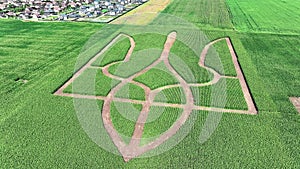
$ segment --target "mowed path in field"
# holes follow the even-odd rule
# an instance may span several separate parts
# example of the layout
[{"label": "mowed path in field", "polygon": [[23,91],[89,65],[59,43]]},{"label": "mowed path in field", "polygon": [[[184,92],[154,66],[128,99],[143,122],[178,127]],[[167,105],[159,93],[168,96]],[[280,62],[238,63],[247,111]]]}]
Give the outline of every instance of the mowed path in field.
[{"label": "mowed path in field", "polygon": [[168,6],[171,1],[172,0],[149,0],[149,1],[133,10],[127,13],[122,16],[111,22],[111,24],[123,24],[142,25],[146,25],[152,21],[158,14]]},{"label": "mowed path in field", "polygon": [[[140,71],[126,78],[119,77],[111,74],[108,70],[110,66],[114,65],[117,62],[113,62],[104,67],[99,67],[106,76],[122,81],[118,85],[112,88],[107,96],[97,96],[63,93],[64,89],[73,82],[85,70],[106,50],[121,36],[124,36],[129,38],[131,46],[128,50],[124,62],[128,62],[135,47],[135,42],[133,38],[125,34],[120,34],[115,38],[97,55],[93,58],[84,66],[68,81],[53,94],[57,95],[77,98],[92,99],[99,99],[104,101],[102,109],[102,117],[104,126],[111,138],[126,162],[150,150],[154,149],[163,143],[175,134],[186,121],[193,110],[202,110],[218,112],[225,112],[247,114],[258,114],[254,104],[236,56],[229,38],[224,38],[218,39],[206,45],[201,54],[198,66],[203,67],[209,71],[213,72],[214,76],[213,80],[207,83],[201,84],[190,84],[185,81],[172,66],[169,61],[170,50],[176,40],[177,32],[173,32],[169,34],[160,57],[151,64]],[[201,86],[212,85],[218,82],[221,77],[226,78],[238,78],[243,91],[244,97],[248,106],[248,110],[222,109],[224,108],[208,107],[198,106],[194,105],[194,98],[190,86]],[[157,106],[177,108],[183,108],[183,113],[171,127],[159,137],[153,141],[143,146],[139,146],[150,109],[151,106]],[[134,131],[130,143],[127,145],[122,139],[119,133],[114,127],[111,115],[111,104],[115,101],[137,104],[142,104],[142,109],[136,122]],[[237,77],[226,76],[222,76],[214,70],[206,66],[204,62],[209,49],[213,44],[218,42],[221,40],[226,40],[228,46],[230,51],[235,68],[237,73]],[[147,86],[141,83],[133,81],[135,78],[145,73],[157,65],[162,62],[163,62],[173,75],[178,79],[179,83],[178,85],[168,85],[155,90],[152,90]],[[166,88],[170,88],[178,86],[183,88],[187,102],[184,105],[178,104],[160,103],[154,102],[155,95]],[[126,83],[132,83],[142,88],[145,91],[146,101],[139,101],[121,98],[116,98],[116,94]]]}]

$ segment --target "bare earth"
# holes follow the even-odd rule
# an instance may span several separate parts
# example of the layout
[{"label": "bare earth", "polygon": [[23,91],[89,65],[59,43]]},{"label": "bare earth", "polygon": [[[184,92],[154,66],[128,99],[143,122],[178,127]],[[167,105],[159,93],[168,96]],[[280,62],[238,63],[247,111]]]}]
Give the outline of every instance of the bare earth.
[{"label": "bare earth", "polygon": [[121,16],[115,20],[109,23],[114,24],[122,24],[141,25],[146,25],[150,23],[162,10],[164,10],[171,1],[172,0],[149,0],[148,2],[127,13]]},{"label": "bare earth", "polygon": [[298,112],[300,113],[300,97],[290,97],[290,100],[293,104]]},{"label": "bare earth", "polygon": [[[229,38],[224,38],[216,40],[206,45],[201,54],[199,62],[199,66],[203,67],[214,74],[213,80],[209,82],[201,84],[188,84],[177,72],[171,65],[168,58],[171,48],[176,40],[177,32],[173,32],[169,34],[165,43],[163,51],[160,57],[150,65],[139,72],[136,73],[127,78],[123,78],[110,74],[108,70],[110,66],[111,66],[119,62],[112,63],[104,67],[95,67],[90,65],[115,43],[121,36],[125,36],[129,38],[131,43],[131,47],[128,52],[123,62],[128,62],[135,46],[134,38],[124,34],[120,34],[115,38],[98,54],[93,58],[77,72],[60,88],[53,94],[57,95],[78,98],[103,100],[104,102],[102,110],[102,117],[105,128],[116,146],[126,162],[144,153],[157,147],[175,134],[186,121],[193,110],[199,110],[234,113],[249,114],[257,114],[257,111],[250,93],[242,71],[239,65],[238,60]],[[195,86],[208,86],[216,83],[222,78],[234,78],[239,79],[246,102],[248,106],[248,110],[237,110],[198,106],[194,105],[194,98],[190,87]],[[63,93],[64,89],[74,81],[81,73],[88,68],[97,68],[102,69],[102,72],[107,76],[121,81],[118,85],[111,89],[110,93],[106,96],[96,96],[75,94]],[[173,125],[157,139],[143,146],[139,146],[142,136],[144,128],[148,115],[151,106],[158,106],[179,108],[183,108],[183,113]],[[142,110],[137,120],[132,138],[128,145],[124,143],[124,142],[114,127],[110,115],[111,103],[115,101],[140,104],[143,106]],[[213,69],[205,66],[205,58],[210,47],[215,43],[222,40],[226,40],[228,46],[230,51],[235,68],[237,73],[237,77],[222,76]],[[147,86],[141,83],[134,81],[133,79],[143,74],[161,62],[163,62],[169,70],[179,82],[179,84],[165,86],[152,90]],[[165,89],[173,87],[180,87],[183,89],[186,99],[186,104],[175,104],[155,102],[153,101],[156,94]],[[128,83],[132,83],[144,89],[146,97],[145,101],[120,98],[115,98],[115,93]],[[300,103],[297,107],[300,108]]]}]

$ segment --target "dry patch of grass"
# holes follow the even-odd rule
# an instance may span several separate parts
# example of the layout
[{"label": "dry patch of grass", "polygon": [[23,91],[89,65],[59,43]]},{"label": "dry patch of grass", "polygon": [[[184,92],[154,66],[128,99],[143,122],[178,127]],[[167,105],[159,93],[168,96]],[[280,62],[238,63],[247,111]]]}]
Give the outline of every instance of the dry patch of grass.
[{"label": "dry patch of grass", "polygon": [[166,8],[167,6],[171,1],[172,0],[148,0],[150,1],[137,8],[127,13],[115,20],[110,23],[113,24],[122,24],[141,25],[146,25],[152,21],[158,14],[160,12]]}]

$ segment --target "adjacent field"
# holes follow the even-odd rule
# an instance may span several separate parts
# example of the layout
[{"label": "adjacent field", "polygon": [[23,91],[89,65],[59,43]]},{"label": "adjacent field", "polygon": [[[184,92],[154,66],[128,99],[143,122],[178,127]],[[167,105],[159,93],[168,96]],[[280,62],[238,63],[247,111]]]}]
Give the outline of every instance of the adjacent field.
[{"label": "adjacent field", "polygon": [[23,85],[14,81],[17,79],[24,79],[29,81],[34,78],[39,76],[39,74],[47,72],[47,69],[54,66],[61,56],[66,59],[69,59],[75,55],[78,55],[81,49],[90,34],[91,35],[97,29],[102,27],[102,25],[85,24],[73,23],[66,25],[62,23],[28,23],[26,24],[14,21],[6,20],[1,20],[0,34],[1,40],[0,49],[1,63],[1,79],[4,79],[0,85],[1,90],[0,94],[2,94],[15,91]]},{"label": "adjacent field", "polygon": [[159,13],[161,11],[167,7],[167,5],[172,1],[170,0],[149,0],[149,1],[135,9],[123,15],[110,23],[113,24],[123,24],[142,25],[146,25],[150,23]]},{"label": "adjacent field", "polygon": [[245,32],[246,31],[253,31],[276,32],[300,32],[300,1],[288,0],[282,0],[278,1],[270,0],[266,0],[262,1],[258,0],[245,1],[237,0],[225,0],[229,8],[234,26],[237,30]]},{"label": "adjacent field", "polygon": [[[164,13],[174,15],[178,17],[182,18],[192,23],[202,27],[214,27],[230,29],[232,28],[232,25],[230,17],[230,13],[228,12],[226,2],[223,0],[190,0],[186,1],[180,0],[173,0],[171,4],[162,12]],[[175,24],[179,24],[181,23],[177,23]],[[173,23],[168,23],[171,24]]]},{"label": "adjacent field", "polygon": [[[269,35],[258,35],[252,34],[251,36],[247,35],[243,35],[241,38],[241,42],[245,49],[248,53],[249,58],[248,63],[241,64],[245,67],[252,62],[256,66],[257,76],[262,79],[263,83],[259,83],[258,88],[253,91],[254,96],[264,95],[261,91],[266,91],[269,95],[271,100],[267,99],[257,101],[257,106],[264,110],[268,110],[282,112],[285,114],[295,113],[295,109],[289,101],[289,97],[300,96],[300,68],[298,63],[300,62],[300,58],[299,56],[300,50],[299,46],[300,42],[299,36],[291,36]],[[258,80],[253,79],[253,83],[257,83]],[[250,75],[248,79],[252,78]]]}]

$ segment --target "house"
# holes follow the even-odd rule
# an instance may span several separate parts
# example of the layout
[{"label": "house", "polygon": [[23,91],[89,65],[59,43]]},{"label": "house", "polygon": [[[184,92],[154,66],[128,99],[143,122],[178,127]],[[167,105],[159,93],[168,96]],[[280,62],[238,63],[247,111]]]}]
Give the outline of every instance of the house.
[{"label": "house", "polygon": [[67,20],[68,18],[69,17],[65,14],[63,14],[59,16],[58,20]]},{"label": "house", "polygon": [[0,4],[0,10],[4,10],[6,7],[6,5],[4,4]]},{"label": "house", "polygon": [[116,14],[117,13],[113,10],[111,10],[111,12],[110,10],[108,14],[111,16],[115,16]]},{"label": "house", "polygon": [[118,5],[120,4],[116,5],[116,6],[118,10],[118,11],[122,12],[124,10],[124,6],[122,5]]},{"label": "house", "polygon": [[[112,16],[115,16],[121,14],[126,10],[125,6],[131,3],[140,4],[148,0],[0,0],[0,17],[14,17],[22,19],[26,18],[41,19],[45,19],[52,15],[57,15],[61,13],[61,12],[66,13],[72,13],[70,14],[66,14],[66,16],[62,15],[59,16],[58,20],[65,20],[71,18],[92,17],[96,17],[105,14]],[[17,6],[18,10],[10,9]]]}]

